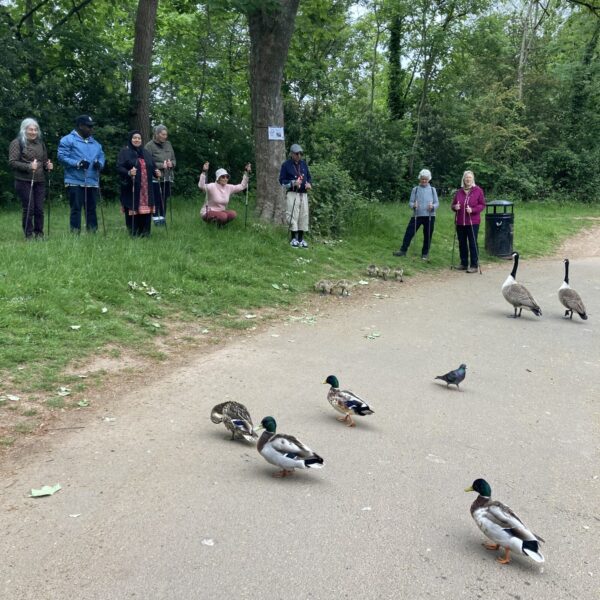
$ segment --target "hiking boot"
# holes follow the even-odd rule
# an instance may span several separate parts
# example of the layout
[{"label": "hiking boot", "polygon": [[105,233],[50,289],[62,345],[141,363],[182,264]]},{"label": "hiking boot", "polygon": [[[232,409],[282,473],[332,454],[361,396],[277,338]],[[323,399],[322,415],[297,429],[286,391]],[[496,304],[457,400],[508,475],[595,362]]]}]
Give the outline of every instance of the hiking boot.
[{"label": "hiking boot", "polygon": [[429,260],[429,258],[428,254],[423,254],[421,257],[421,259],[425,261]]},{"label": "hiking boot", "polygon": [[308,245],[306,241],[305,240],[301,240],[298,245],[302,248],[308,248]]},{"label": "hiking boot", "polygon": [[393,252],[393,256],[402,257],[406,256],[406,251],[400,250]]},{"label": "hiking boot", "polygon": [[299,241],[295,238],[293,238],[290,242],[291,247],[292,247],[296,248],[300,246]]},{"label": "hiking boot", "polygon": [[456,269],[457,270],[466,271],[468,266],[460,264],[462,265],[457,266]]},{"label": "hiking boot", "polygon": [[466,270],[467,273],[474,273],[478,272],[478,266],[473,266],[475,267],[471,267]]}]

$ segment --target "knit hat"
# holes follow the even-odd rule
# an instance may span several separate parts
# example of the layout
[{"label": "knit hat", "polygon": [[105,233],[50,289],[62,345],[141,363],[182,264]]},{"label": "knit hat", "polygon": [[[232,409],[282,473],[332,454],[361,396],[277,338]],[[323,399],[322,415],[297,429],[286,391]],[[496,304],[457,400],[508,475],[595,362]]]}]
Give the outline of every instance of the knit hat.
[{"label": "knit hat", "polygon": [[225,176],[223,175],[229,176],[228,171],[227,173],[226,169],[221,168],[216,171],[216,176],[215,174],[216,181],[218,181],[220,177]]}]

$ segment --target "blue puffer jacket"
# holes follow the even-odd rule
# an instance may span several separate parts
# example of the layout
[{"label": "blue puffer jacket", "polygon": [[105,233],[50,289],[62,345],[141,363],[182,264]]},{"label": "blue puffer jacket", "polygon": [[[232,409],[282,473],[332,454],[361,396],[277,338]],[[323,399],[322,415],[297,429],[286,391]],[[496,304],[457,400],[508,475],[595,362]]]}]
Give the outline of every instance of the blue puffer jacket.
[{"label": "blue puffer jacket", "polygon": [[[66,185],[75,185],[93,187],[98,187],[100,170],[104,167],[105,161],[105,157],[101,145],[91,136],[85,139],[78,134],[75,129],[61,139],[58,148],[58,157],[59,161],[64,167],[64,181]],[[87,170],[76,168],[81,160],[85,160],[90,163]],[[94,163],[97,160],[100,164],[100,169],[94,169]]]}]

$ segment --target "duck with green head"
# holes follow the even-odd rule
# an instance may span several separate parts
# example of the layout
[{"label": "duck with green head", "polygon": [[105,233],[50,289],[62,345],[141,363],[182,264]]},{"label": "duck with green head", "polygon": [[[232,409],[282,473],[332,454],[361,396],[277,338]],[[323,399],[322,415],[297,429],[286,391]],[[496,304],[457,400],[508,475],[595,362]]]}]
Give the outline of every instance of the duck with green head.
[{"label": "duck with green head", "polygon": [[336,376],[331,375],[322,383],[331,385],[327,395],[327,399],[333,408],[345,416],[336,418],[340,421],[345,422],[348,427],[355,427],[355,423],[352,418],[352,415],[364,416],[374,414],[374,411],[370,408],[368,404],[352,392],[347,390],[339,390],[339,382]]},{"label": "duck with green head", "polygon": [[504,557],[498,557],[497,561],[502,564],[508,564],[510,560],[510,550],[518,552],[527,556],[540,564],[546,560],[539,550],[539,543],[545,541],[541,537],[533,533],[507,505],[491,499],[491,486],[483,479],[476,479],[470,487],[466,488],[464,492],[476,491],[479,495],[471,506],[470,510],[473,518],[480,529],[493,543],[483,543],[487,549],[496,550],[502,546],[505,550]]},{"label": "duck with green head", "polygon": [[293,474],[295,469],[320,468],[324,467],[324,460],[294,436],[276,433],[277,423],[271,415],[262,419],[261,424],[256,430],[265,429],[257,443],[257,450],[264,457],[266,461],[282,469],[272,476],[276,477],[285,477]]}]

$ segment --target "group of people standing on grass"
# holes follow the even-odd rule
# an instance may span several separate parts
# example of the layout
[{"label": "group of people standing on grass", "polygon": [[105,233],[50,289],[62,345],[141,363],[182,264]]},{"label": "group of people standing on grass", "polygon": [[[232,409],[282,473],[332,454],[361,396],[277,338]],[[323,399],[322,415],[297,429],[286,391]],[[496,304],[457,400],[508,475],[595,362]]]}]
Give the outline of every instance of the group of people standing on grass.
[{"label": "group of people standing on grass", "polygon": [[[478,272],[479,266],[478,234],[482,212],[486,207],[484,192],[475,182],[475,177],[472,171],[468,170],[463,173],[460,188],[456,191],[451,206],[455,214],[455,228],[459,246],[460,265],[456,268],[471,273]],[[421,254],[422,260],[428,260],[435,223],[435,217],[439,202],[436,189],[430,183],[432,177],[429,169],[423,169],[419,174],[419,185],[413,188],[410,196],[409,207],[413,210],[413,214],[407,226],[401,247],[398,251],[393,252],[394,256],[402,257],[406,256],[409,246],[418,229],[423,227],[423,244]]]},{"label": "group of people standing on grass", "polygon": [[[168,130],[163,124],[154,128],[154,138],[143,147],[141,132],[137,131],[130,132],[125,146],[119,153],[116,166],[120,177],[120,198],[127,228],[133,236],[145,236],[150,233],[151,223],[164,226],[167,203],[171,195],[176,157],[172,146],[168,139]],[[80,233],[83,225],[87,231],[94,232],[98,230],[97,207],[100,196],[100,174],[105,166],[105,157],[102,146],[93,136],[94,120],[88,115],[79,115],[75,121],[75,128],[60,140],[58,148],[58,159],[64,170],[64,183],[70,207],[70,231]],[[50,173],[54,167],[42,138],[40,127],[35,119],[27,118],[22,121],[17,138],[11,142],[9,149],[9,164],[14,173],[16,193],[22,204],[22,225],[26,239],[41,239],[44,234],[44,200],[46,192],[46,173]]]}]

